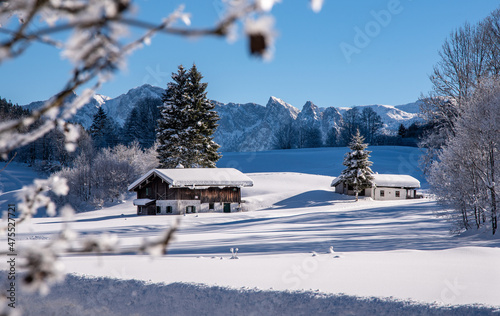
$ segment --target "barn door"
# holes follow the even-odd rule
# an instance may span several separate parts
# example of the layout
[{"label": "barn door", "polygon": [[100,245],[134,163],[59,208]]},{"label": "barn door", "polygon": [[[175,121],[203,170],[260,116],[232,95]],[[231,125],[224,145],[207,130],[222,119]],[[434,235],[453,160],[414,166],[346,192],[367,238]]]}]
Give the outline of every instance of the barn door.
[{"label": "barn door", "polygon": [[223,212],[225,213],[229,213],[231,212],[231,208],[230,203],[224,203],[224,207]]},{"label": "barn door", "polygon": [[150,215],[156,215],[156,206],[154,203],[153,205],[149,205],[147,210],[147,214]]}]

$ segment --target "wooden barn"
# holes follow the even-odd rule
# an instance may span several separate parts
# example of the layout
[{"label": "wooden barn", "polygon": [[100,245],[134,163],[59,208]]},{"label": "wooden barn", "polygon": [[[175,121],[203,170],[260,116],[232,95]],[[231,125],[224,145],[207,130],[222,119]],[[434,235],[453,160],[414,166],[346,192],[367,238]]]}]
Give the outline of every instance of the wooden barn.
[{"label": "wooden barn", "polygon": [[[410,199],[417,198],[416,189],[420,188],[420,182],[414,177],[407,175],[385,174],[379,174],[374,174],[373,186],[362,191],[359,195],[360,196],[370,197],[375,200],[387,200]],[[335,188],[335,192],[341,194],[354,195],[354,189],[346,184],[341,178],[337,177],[332,182],[331,186]]]},{"label": "wooden barn", "polygon": [[248,187],[253,186],[253,181],[238,170],[231,168],[180,168],[176,169],[152,169],[130,185],[127,190],[138,192],[133,204],[137,206],[137,215],[181,214],[204,212],[231,212],[241,209],[241,187]]}]

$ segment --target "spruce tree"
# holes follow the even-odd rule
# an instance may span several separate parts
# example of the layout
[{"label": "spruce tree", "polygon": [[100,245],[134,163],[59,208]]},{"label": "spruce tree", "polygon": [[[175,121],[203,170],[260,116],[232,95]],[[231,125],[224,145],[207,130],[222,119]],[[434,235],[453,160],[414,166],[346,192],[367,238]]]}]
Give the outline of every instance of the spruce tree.
[{"label": "spruce tree", "polygon": [[127,118],[123,127],[123,131],[124,135],[123,135],[125,143],[128,144],[132,143],[135,140],[139,141],[139,140],[141,136],[141,125],[139,119],[139,112],[137,108],[138,107],[134,107],[127,117]]},{"label": "spruce tree", "polygon": [[160,99],[150,98],[146,98],[140,103],[136,106],[138,111],[138,124],[140,124],[141,136],[138,138],[140,143],[143,148],[149,148],[153,146],[156,139],[156,134],[157,122],[160,116],[159,106],[163,103]]},{"label": "spruce tree", "polygon": [[364,143],[364,138],[360,133],[358,129],[349,144],[350,152],[346,153],[343,164],[347,168],[341,172],[340,176],[348,185],[353,187],[357,202],[358,200],[358,196],[361,191],[372,186],[373,176],[373,172],[370,167],[372,163],[369,159],[371,151],[366,150],[368,144]]},{"label": "spruce tree", "polygon": [[402,138],[406,137],[407,131],[406,127],[402,124],[401,123],[398,129],[398,135],[401,139]]},{"label": "spruce tree", "polygon": [[220,146],[214,142],[212,136],[218,126],[219,115],[214,111],[215,105],[207,97],[206,89],[208,84],[201,82],[203,77],[194,63],[189,72],[190,87],[189,92],[193,109],[192,114],[192,121],[196,123],[193,127],[195,131],[195,138],[193,143],[192,160],[197,166],[214,168],[216,163],[221,156],[217,151]]},{"label": "spruce tree", "polygon": [[89,129],[89,133],[91,136],[95,147],[99,148],[110,147],[118,144],[117,125],[112,119],[110,119],[102,108],[99,108],[97,112],[94,116],[92,125]]},{"label": "spruce tree", "polygon": [[187,94],[188,84],[188,76],[187,72],[181,64],[177,73],[172,73],[172,78],[173,82],[168,83],[166,91],[162,99],[163,103],[160,107],[160,119],[158,120],[157,135],[157,141],[158,143],[157,150],[159,162],[161,168],[174,168],[180,165],[186,165],[185,159],[187,152],[185,145],[187,121],[186,110],[189,104],[189,99]]},{"label": "spruce tree", "polygon": [[94,115],[92,124],[89,129],[89,133],[96,147],[104,147],[105,145],[104,129],[106,124],[107,116],[103,109],[99,108],[97,112]]},{"label": "spruce tree", "polygon": [[201,82],[202,77],[195,65],[187,72],[181,64],[177,73],[172,74],[173,82],[169,83],[162,99],[163,103],[160,107],[160,116],[157,129],[157,152],[161,168],[174,168],[181,165],[185,167],[215,167],[215,163],[220,157],[216,150],[220,147],[213,140],[212,136],[217,126],[218,114],[213,110],[214,106],[206,97],[206,91],[207,84]]}]

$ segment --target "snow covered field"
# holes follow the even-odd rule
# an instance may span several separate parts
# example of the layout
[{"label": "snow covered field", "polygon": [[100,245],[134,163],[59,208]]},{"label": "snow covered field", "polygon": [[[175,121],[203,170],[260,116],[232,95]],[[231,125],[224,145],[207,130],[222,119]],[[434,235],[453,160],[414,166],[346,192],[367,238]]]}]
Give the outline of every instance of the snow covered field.
[{"label": "snow covered field", "polygon": [[[377,201],[365,200],[355,203],[352,198],[333,193],[330,185],[333,176],[341,172],[344,148],[330,148],[252,153],[227,153],[218,166],[239,168],[254,180],[254,187],[242,189],[246,212],[226,214],[218,213],[192,214],[181,217],[180,228],[168,250],[168,255],[158,258],[140,255],[83,256],[69,255],[62,258],[67,273],[72,273],[46,297],[22,293],[17,300],[29,316],[43,313],[93,315],[155,314],[176,315],[248,315],[291,314],[310,315],[333,314],[378,314],[401,315],[421,314],[486,315],[500,312],[500,239],[481,233],[457,235],[449,234],[450,223],[434,214],[442,208],[430,199],[395,201]],[[103,233],[117,234],[122,247],[137,246],[146,238],[156,238],[175,221],[173,216],[136,216],[131,195],[125,202],[102,210],[77,214],[72,227],[83,237]],[[424,181],[416,167],[419,154],[416,148],[372,147],[373,170],[382,173],[407,173]],[[61,218],[34,218],[30,224],[18,226],[18,246],[45,242],[62,227]],[[32,174],[19,164],[0,173],[4,189],[0,202],[11,198],[7,190],[19,189],[5,184],[12,176]],[[230,248],[238,248],[238,259],[231,259]],[[464,306],[460,304],[484,304],[496,307]],[[3,259],[0,269],[7,268]],[[2,235],[2,250],[6,238]],[[412,304],[398,300],[413,300]]]}]

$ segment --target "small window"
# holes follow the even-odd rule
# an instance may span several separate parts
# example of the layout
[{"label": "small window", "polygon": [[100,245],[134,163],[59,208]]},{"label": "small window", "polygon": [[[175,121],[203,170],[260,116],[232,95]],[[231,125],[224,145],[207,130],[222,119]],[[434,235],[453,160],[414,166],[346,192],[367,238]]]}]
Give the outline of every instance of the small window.
[{"label": "small window", "polygon": [[166,213],[172,213],[172,206],[167,206],[166,209]]},{"label": "small window", "polygon": [[214,210],[215,208],[214,203],[209,203],[209,210]]},{"label": "small window", "polygon": [[196,213],[196,207],[194,206],[186,206],[186,213]]},{"label": "small window", "polygon": [[161,208],[162,207],[158,206],[156,208],[156,213],[159,214],[161,213]]},{"label": "small window", "polygon": [[395,191],[395,197],[400,197],[400,191]]},{"label": "small window", "polygon": [[150,192],[150,188],[148,187],[144,188],[146,189],[146,196],[149,196]]},{"label": "small window", "polygon": [[384,190],[380,190],[380,197],[384,197],[385,195],[385,194]]}]

